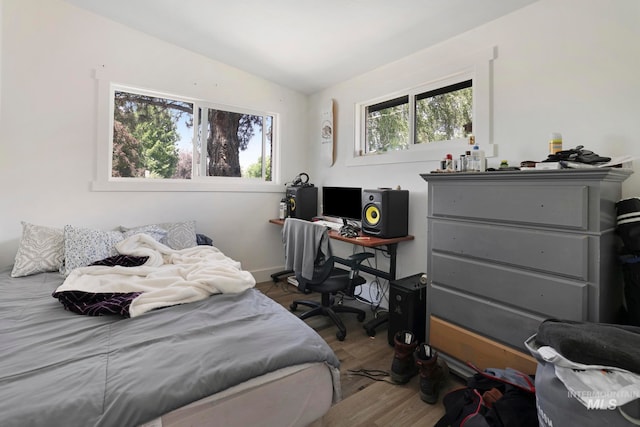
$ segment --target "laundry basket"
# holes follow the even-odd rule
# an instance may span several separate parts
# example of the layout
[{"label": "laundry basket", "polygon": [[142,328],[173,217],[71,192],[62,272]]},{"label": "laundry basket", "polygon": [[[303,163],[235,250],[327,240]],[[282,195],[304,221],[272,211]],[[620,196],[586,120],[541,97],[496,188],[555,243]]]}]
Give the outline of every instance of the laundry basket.
[{"label": "laundry basket", "polygon": [[[537,334],[526,340],[525,345],[538,362],[535,378],[537,412],[540,427],[567,426],[594,427],[623,427],[640,425],[640,375],[623,368],[575,362],[567,358],[558,350],[544,342],[536,341]],[[563,344],[556,341],[557,347],[564,347],[564,344],[582,349],[581,353],[594,360],[593,356],[605,349],[614,351],[615,338],[608,343],[605,337],[612,331],[611,325],[591,323],[567,322],[567,341]],[[549,320],[556,323],[551,327],[562,326],[563,321]],[[546,326],[544,321],[538,331]],[[621,336],[629,331],[621,331]],[[591,346],[595,351],[588,351]],[[595,331],[590,337],[590,331]],[[624,366],[630,360],[625,360]]]}]

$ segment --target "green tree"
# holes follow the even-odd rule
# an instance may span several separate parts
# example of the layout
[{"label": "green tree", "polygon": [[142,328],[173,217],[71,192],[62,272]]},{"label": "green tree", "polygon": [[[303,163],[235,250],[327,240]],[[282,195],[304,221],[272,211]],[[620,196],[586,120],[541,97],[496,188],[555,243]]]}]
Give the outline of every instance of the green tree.
[{"label": "green tree", "polygon": [[114,126],[113,144],[112,165],[112,177],[144,177],[144,164],[141,154],[142,148],[140,142],[134,137],[130,133],[126,127],[118,121],[115,121]]},{"label": "green tree", "polygon": [[176,123],[184,112],[191,112],[192,108],[191,104],[143,95],[117,91],[115,95],[114,121],[113,176],[123,176],[144,177],[147,170],[152,177],[170,178],[174,175],[179,160],[177,148],[175,143],[179,140]]},{"label": "green tree", "polygon": [[[424,143],[462,138],[470,131],[472,122],[472,87],[468,87],[443,93],[439,90],[434,94],[427,93],[416,96],[415,107],[415,143]],[[367,151],[372,152],[382,152],[407,148],[409,144],[409,99],[405,97],[374,105],[367,112],[366,130],[367,142]]]},{"label": "green tree", "polygon": [[472,123],[472,88],[463,89],[434,96],[422,99],[416,102],[416,143],[421,143],[448,140],[465,137],[465,125]]},{"label": "green tree", "polygon": [[[260,156],[257,161],[257,162],[252,164],[248,166],[245,172],[245,176],[252,178],[262,178],[262,156]],[[265,181],[271,181],[271,157],[267,157],[265,166],[266,172]]]},{"label": "green tree", "polygon": [[[114,120],[122,124],[125,130],[144,146],[140,156],[144,165],[154,176],[183,178],[187,168],[184,164],[187,159],[181,159],[175,145],[179,138],[176,128],[176,124],[183,114],[189,114],[188,128],[193,126],[193,104],[166,98],[161,98],[121,91],[116,91],[115,96]],[[209,158],[207,176],[222,176],[241,177],[241,170],[239,152],[245,150],[255,131],[262,130],[262,117],[251,115],[210,109],[207,119],[206,151]],[[267,131],[271,132],[270,125]]]},{"label": "green tree", "polygon": [[155,177],[170,178],[174,175],[178,161],[178,150],[175,143],[180,139],[176,125],[168,109],[152,105],[147,104],[139,106],[135,113],[136,119],[136,123],[133,133],[134,137],[141,142],[143,150],[144,163],[147,170]]},{"label": "green tree", "polygon": [[407,148],[409,143],[409,124],[408,103],[399,105],[380,110],[375,111],[369,114],[367,118],[367,136],[368,150],[372,152],[383,152]]}]

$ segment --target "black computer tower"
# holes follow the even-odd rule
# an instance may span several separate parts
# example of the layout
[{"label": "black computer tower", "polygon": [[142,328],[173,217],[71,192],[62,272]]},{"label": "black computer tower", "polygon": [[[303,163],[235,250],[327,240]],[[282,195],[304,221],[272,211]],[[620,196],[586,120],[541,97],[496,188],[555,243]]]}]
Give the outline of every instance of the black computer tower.
[{"label": "black computer tower", "polygon": [[392,347],[394,344],[394,337],[397,332],[404,330],[409,330],[413,332],[418,342],[421,343],[425,341],[426,311],[426,291],[427,284],[420,280],[424,274],[420,273],[415,275],[396,280],[390,282],[389,301],[389,315],[388,342]]},{"label": "black computer tower", "polygon": [[289,186],[286,190],[286,197],[288,208],[287,216],[310,221],[314,217],[318,215],[318,210],[317,206],[318,200],[318,188],[312,185],[302,185],[298,186]]}]

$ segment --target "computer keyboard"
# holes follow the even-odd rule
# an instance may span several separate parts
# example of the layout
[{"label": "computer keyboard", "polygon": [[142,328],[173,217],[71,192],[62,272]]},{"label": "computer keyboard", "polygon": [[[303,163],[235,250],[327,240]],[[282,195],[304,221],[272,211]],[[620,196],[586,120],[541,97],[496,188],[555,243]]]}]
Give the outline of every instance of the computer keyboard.
[{"label": "computer keyboard", "polygon": [[318,221],[314,221],[314,223],[325,226],[332,229],[333,230],[338,231],[342,228],[343,224],[335,222],[323,220],[316,220]]}]

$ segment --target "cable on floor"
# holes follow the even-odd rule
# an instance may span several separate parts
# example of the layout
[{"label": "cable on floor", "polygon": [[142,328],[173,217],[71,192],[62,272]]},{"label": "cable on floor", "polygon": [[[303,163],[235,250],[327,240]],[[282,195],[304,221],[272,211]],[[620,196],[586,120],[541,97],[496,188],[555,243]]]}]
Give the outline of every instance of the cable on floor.
[{"label": "cable on floor", "polygon": [[350,369],[346,371],[348,375],[362,376],[376,381],[382,381],[387,382],[391,384],[395,384],[391,379],[389,373],[385,371],[373,369],[362,369],[352,370]]}]

